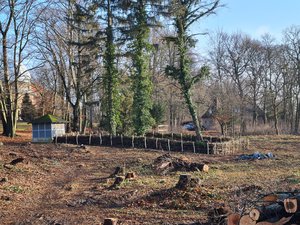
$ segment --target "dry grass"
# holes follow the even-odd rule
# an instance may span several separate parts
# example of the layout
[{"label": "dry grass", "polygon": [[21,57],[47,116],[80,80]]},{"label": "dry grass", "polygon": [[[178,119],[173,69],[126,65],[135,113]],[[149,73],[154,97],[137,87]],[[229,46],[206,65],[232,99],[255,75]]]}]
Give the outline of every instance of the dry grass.
[{"label": "dry grass", "polygon": [[[10,139],[1,138],[5,145],[0,147],[0,179],[6,177],[9,181],[0,183],[0,212],[1,224],[100,224],[106,216],[119,218],[121,224],[187,224],[198,221],[206,222],[208,210],[223,203],[229,203],[234,211],[241,211],[253,204],[253,200],[257,200],[257,196],[276,191],[288,191],[299,189],[300,177],[300,138],[296,136],[270,136],[250,137],[250,149],[243,153],[252,153],[258,151],[265,153],[271,151],[277,158],[273,160],[251,161],[236,161],[237,155],[231,156],[214,156],[174,153],[177,157],[184,157],[191,161],[208,163],[211,169],[208,173],[194,172],[193,176],[201,178],[202,182],[202,187],[188,191],[178,191],[173,188],[182,172],[177,172],[167,176],[156,175],[151,168],[152,161],[163,153],[162,152],[98,147],[90,147],[83,149],[70,145],[59,145],[25,144],[29,141],[24,136],[18,141],[14,141],[9,143]],[[108,187],[113,183],[113,179],[105,179],[113,172],[115,167],[125,165],[126,171],[134,171],[139,176],[134,180],[125,182],[120,189],[111,191]],[[5,169],[4,164],[17,157],[24,157],[26,161],[10,169]]]}]

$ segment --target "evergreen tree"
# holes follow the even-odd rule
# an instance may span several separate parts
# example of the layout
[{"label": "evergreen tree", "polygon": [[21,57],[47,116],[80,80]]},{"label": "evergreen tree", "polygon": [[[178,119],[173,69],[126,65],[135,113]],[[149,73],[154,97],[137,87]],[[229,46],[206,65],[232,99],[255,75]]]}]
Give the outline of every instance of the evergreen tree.
[{"label": "evergreen tree", "polygon": [[97,30],[99,30],[98,24],[96,20],[96,16],[94,4],[89,1],[85,1],[80,4],[73,1],[69,0],[69,11],[67,21],[69,29],[69,39],[68,43],[69,47],[68,53],[69,59],[70,72],[69,77],[62,77],[63,84],[65,88],[67,99],[73,110],[72,130],[83,132],[85,123],[81,120],[87,116],[82,114],[87,111],[81,108],[85,106],[85,102],[92,92],[94,83],[100,78],[95,72],[98,65],[97,59],[99,55],[99,50],[97,34]]},{"label": "evergreen tree", "polygon": [[103,98],[102,102],[105,119],[104,124],[107,131],[116,136],[117,128],[121,124],[120,116],[120,99],[121,97],[119,89],[120,78],[118,70],[116,64],[117,60],[116,49],[116,42],[119,42],[115,37],[115,33],[114,29],[118,29],[116,28],[114,21],[118,19],[115,16],[117,9],[117,5],[115,0],[105,0],[98,3],[102,12],[103,16],[102,18],[105,22],[105,31],[103,32],[105,44],[105,51],[103,55],[105,72],[103,78]]},{"label": "evergreen tree", "polygon": [[178,66],[172,65],[167,66],[166,70],[166,74],[170,76],[179,82],[182,93],[192,118],[195,125],[195,129],[197,140],[203,140],[200,129],[200,125],[192,99],[191,92],[192,86],[204,77],[208,75],[209,71],[208,67],[204,66],[202,67],[197,75],[193,76],[191,72],[191,60],[188,54],[189,50],[195,45],[194,35],[189,33],[189,29],[191,26],[193,24],[201,18],[209,15],[213,13],[219,5],[219,0],[201,1],[203,0],[187,0],[183,1],[179,0],[173,0],[170,5],[171,17],[174,23],[176,35],[177,36],[167,37],[167,41],[172,41],[177,46],[179,59]]},{"label": "evergreen tree", "polygon": [[32,102],[28,93],[27,92],[24,96],[22,101],[21,112],[20,116],[22,120],[27,122],[31,122],[36,116],[37,115],[36,110],[32,103]]},{"label": "evergreen tree", "polygon": [[123,30],[123,34],[126,34],[128,40],[130,41],[129,48],[132,60],[132,79],[133,101],[133,107],[132,111],[134,131],[137,135],[143,135],[149,127],[150,129],[154,122],[150,112],[152,108],[152,101],[151,97],[152,93],[152,83],[150,78],[149,63],[150,51],[152,50],[152,46],[149,41],[150,37],[150,27],[158,24],[157,19],[159,10],[161,9],[161,1],[137,0],[139,1],[121,1],[121,6],[126,12],[127,16],[124,20],[127,24]]}]

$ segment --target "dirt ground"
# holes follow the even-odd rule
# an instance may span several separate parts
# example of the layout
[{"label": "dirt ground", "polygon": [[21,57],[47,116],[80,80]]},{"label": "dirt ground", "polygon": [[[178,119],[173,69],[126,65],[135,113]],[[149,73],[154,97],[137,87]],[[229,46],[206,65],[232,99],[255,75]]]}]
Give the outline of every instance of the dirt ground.
[{"label": "dirt ground", "polygon": [[[25,132],[15,140],[2,137],[0,139],[4,144],[0,146],[0,224],[73,224],[101,224],[105,218],[113,217],[119,220],[118,224],[162,224],[166,225],[191,224],[212,224],[208,220],[208,213],[214,208],[224,204],[230,206],[233,211],[242,212],[256,204],[260,197],[268,193],[284,191],[292,191],[300,189],[300,138],[296,136],[272,136],[250,137],[250,146],[248,150],[231,156],[216,156],[208,155],[172,153],[172,155],[182,158],[191,162],[203,162],[208,164],[210,168],[209,173],[197,172],[175,172],[164,176],[155,174],[151,166],[153,161],[164,153],[159,151],[120,149],[105,147],[87,147],[86,149],[76,146],[61,144],[30,144],[30,135]],[[117,166],[124,166],[127,171],[137,173],[136,179],[126,180],[119,189],[110,189],[114,179],[109,177]],[[174,188],[178,180],[179,174],[188,174],[201,179],[201,186],[191,190],[182,191]],[[241,154],[250,154],[258,151],[264,153],[271,152],[276,155],[275,159],[241,161],[236,158]],[[13,166],[8,163],[17,158],[23,158],[23,161]]]}]

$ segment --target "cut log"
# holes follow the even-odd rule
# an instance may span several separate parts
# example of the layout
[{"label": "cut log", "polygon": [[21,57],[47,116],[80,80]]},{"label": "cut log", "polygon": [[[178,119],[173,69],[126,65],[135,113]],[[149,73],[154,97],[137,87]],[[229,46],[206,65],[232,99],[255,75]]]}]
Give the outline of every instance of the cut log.
[{"label": "cut log", "polygon": [[105,221],[104,222],[103,225],[117,225],[117,223],[118,219],[112,218],[107,218],[103,220]]},{"label": "cut log", "polygon": [[300,211],[300,196],[296,196],[291,198],[286,198],[284,201],[284,207],[287,213],[295,213]]},{"label": "cut log", "polygon": [[283,206],[277,203],[267,206],[263,206],[255,208],[250,211],[249,216],[252,220],[259,222],[265,220],[267,220],[273,217],[287,215]]},{"label": "cut log", "polygon": [[170,172],[177,171],[199,171],[208,172],[209,168],[209,166],[205,164],[201,163],[190,163],[188,160],[175,157],[169,154],[166,154],[159,157],[154,161],[154,165],[153,165],[156,172],[162,175],[164,175]]},{"label": "cut log", "polygon": [[191,171],[197,171],[208,172],[209,170],[209,166],[206,164],[195,163],[191,163],[190,166],[189,165]]},{"label": "cut log", "polygon": [[283,201],[287,198],[291,196],[291,194],[269,194],[271,195],[267,195],[263,197],[264,206],[265,205],[269,205],[279,201]]},{"label": "cut log", "polygon": [[256,225],[283,225],[289,222],[293,216],[289,216],[291,217],[284,217],[279,220],[275,222],[272,222],[264,221],[256,223]]},{"label": "cut log", "polygon": [[240,218],[241,218],[239,214],[235,213],[228,215],[227,220],[227,225],[239,225]]},{"label": "cut log", "polygon": [[242,216],[240,220],[239,225],[255,225],[256,223],[256,221],[252,220],[249,215],[245,215],[243,216]]}]

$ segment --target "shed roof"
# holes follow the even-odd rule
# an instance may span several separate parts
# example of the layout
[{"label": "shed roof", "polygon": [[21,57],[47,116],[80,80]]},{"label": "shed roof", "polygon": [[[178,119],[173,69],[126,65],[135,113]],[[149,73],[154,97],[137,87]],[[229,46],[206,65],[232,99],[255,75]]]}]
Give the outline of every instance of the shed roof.
[{"label": "shed roof", "polygon": [[31,122],[32,124],[45,123],[66,123],[68,122],[64,120],[55,116],[50,114],[47,114],[43,116],[36,119]]}]

